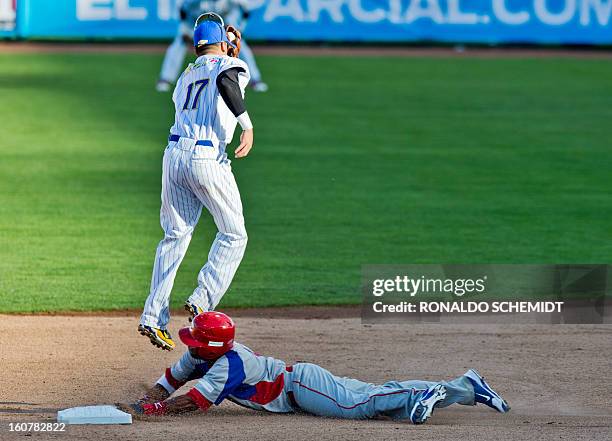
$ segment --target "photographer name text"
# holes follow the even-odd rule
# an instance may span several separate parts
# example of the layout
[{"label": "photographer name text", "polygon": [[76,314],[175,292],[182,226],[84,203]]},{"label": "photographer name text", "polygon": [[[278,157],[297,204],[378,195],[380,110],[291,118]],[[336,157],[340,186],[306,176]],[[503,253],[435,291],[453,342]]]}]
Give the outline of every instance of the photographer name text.
[{"label": "photographer name text", "polygon": [[437,302],[432,301],[428,302],[423,301],[414,303],[406,302],[402,302],[395,304],[386,304],[382,302],[374,302],[371,307],[375,313],[500,313],[504,314],[515,313],[546,313],[561,312],[564,302],[560,301],[543,301],[539,302],[521,301],[504,301],[482,302],[471,301],[465,302],[445,302],[441,301]]}]

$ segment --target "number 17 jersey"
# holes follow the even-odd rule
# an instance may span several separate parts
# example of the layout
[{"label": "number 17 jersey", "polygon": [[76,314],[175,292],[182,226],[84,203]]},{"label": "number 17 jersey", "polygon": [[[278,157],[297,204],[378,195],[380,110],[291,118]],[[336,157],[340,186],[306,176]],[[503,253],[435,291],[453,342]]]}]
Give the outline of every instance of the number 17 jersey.
[{"label": "number 17 jersey", "polygon": [[221,151],[225,151],[225,145],[231,142],[237,122],[236,118],[224,101],[219,92],[217,85],[217,78],[223,72],[229,69],[238,68],[240,72],[238,76],[239,85],[243,96],[250,77],[247,65],[240,59],[228,56],[210,55],[203,55],[187,67],[177,82],[173,95],[173,100],[175,107],[175,122],[169,134],[199,141],[210,141],[212,145]]}]

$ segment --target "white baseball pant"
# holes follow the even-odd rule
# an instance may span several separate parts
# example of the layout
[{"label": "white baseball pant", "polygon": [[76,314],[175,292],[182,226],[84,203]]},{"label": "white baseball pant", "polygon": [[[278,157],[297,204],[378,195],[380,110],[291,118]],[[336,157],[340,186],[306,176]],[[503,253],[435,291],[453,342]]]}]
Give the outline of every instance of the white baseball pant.
[{"label": "white baseball pant", "polygon": [[227,290],[243,257],[247,242],[247,238],[240,195],[230,164],[218,150],[208,146],[195,146],[172,141],[164,152],[160,219],[165,235],[157,248],[150,290],[141,319],[142,324],[166,330],[169,319],[169,300],[177,270],[184,257],[203,206],[211,213],[218,230],[208,256],[208,260],[199,273],[198,286],[187,301],[207,310],[213,310]]}]

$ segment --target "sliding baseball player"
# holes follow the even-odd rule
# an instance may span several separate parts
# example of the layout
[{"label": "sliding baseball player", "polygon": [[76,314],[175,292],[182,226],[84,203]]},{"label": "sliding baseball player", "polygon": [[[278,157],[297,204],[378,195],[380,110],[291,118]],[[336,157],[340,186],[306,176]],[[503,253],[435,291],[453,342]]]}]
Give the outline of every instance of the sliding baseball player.
[{"label": "sliding baseball player", "polygon": [[[154,386],[138,402],[131,404],[118,404],[119,408],[134,415],[174,415],[187,412],[204,411],[227,400],[249,408],[278,413],[303,412],[321,416],[352,419],[387,417],[399,420],[409,420],[415,424],[424,423],[436,408],[441,408],[456,403],[466,405],[482,404],[504,414],[511,408],[485,381],[475,370],[471,369],[464,374],[450,381],[434,382],[414,380],[410,381],[390,381],[381,385],[370,384],[354,379],[338,377],[318,365],[301,362],[291,366],[278,359],[257,354],[247,347],[234,341],[235,325],[231,318],[221,312],[207,312],[198,315],[193,319],[191,327],[179,330],[179,338],[189,348],[179,360],[162,375]],[[198,381],[186,394],[175,396],[175,392],[192,379]]]},{"label": "sliding baseball player", "polygon": [[213,13],[207,13],[198,18],[193,36],[195,50],[198,57],[184,72],[179,79],[173,94],[175,117],[163,159],[163,166],[160,221],[165,235],[157,247],[149,296],[146,300],[138,329],[141,334],[148,337],[153,344],[165,350],[171,350],[176,346],[166,327],[169,321],[169,299],[177,271],[184,257],[203,208],[207,209],[212,215],[218,231],[209,253],[207,262],[198,274],[198,286],[184,306],[192,315],[214,309],[228,288],[241,261],[247,244],[247,237],[240,195],[225,148],[231,142],[237,122],[242,127],[240,143],[235,150],[235,158],[245,158],[253,146],[253,127],[243,99],[245,88],[251,78],[246,64],[237,58],[240,51],[240,33],[232,26],[226,28],[221,17]]}]

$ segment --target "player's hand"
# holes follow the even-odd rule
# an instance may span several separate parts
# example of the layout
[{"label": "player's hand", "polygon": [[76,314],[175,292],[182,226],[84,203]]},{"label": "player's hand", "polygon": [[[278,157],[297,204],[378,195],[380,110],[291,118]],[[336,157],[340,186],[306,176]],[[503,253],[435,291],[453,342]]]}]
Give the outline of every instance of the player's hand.
[{"label": "player's hand", "polygon": [[135,417],[144,417],[157,416],[164,415],[167,411],[168,406],[167,406],[166,402],[157,402],[149,404],[129,403],[116,403],[116,407],[120,410],[129,414]]},{"label": "player's hand", "polygon": [[115,405],[118,409],[131,415],[135,417],[141,416],[144,414],[144,410],[142,406],[140,404],[136,403],[116,403]]},{"label": "player's hand", "polygon": [[235,158],[242,158],[247,156],[252,148],[253,144],[253,129],[249,129],[243,131],[240,137],[240,143],[235,151]]},{"label": "player's hand", "polygon": [[169,397],[170,394],[159,384],[155,384],[154,386],[147,390],[147,391],[143,397],[139,399],[136,403],[141,405],[146,404],[151,404],[160,401],[162,401]]}]

